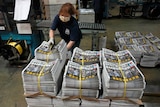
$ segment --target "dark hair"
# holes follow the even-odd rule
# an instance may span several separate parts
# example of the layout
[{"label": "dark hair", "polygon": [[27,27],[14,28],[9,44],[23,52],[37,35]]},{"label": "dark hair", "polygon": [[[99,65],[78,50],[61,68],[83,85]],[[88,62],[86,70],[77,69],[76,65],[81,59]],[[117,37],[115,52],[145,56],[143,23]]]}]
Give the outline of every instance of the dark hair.
[{"label": "dark hair", "polygon": [[59,12],[59,15],[66,16],[77,14],[77,12],[74,6],[70,3],[66,3],[64,4],[63,4]]}]

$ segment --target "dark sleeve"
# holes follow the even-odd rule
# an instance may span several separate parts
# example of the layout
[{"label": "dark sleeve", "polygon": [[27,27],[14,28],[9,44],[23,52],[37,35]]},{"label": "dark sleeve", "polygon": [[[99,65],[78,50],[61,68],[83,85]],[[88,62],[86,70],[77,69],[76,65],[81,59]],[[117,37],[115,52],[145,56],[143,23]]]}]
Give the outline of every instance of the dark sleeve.
[{"label": "dark sleeve", "polygon": [[77,41],[81,39],[82,38],[82,34],[80,29],[78,23],[75,21],[72,29],[70,35],[70,40],[75,41]]},{"label": "dark sleeve", "polygon": [[57,26],[58,28],[59,17],[60,16],[56,15],[52,22],[51,27],[52,30],[56,30]]}]

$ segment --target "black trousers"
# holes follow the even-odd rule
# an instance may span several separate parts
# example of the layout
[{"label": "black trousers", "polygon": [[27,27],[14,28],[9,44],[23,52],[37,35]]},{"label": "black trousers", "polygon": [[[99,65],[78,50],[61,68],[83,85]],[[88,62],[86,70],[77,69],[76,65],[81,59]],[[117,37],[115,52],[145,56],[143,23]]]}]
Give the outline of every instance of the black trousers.
[{"label": "black trousers", "polygon": [[95,12],[95,23],[102,23],[103,16],[103,12]]}]

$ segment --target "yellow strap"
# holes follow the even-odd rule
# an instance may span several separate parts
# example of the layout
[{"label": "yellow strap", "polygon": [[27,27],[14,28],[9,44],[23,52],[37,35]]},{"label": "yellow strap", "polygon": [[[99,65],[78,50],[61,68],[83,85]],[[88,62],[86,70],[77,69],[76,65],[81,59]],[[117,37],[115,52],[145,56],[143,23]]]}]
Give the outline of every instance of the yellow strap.
[{"label": "yellow strap", "polygon": [[80,68],[79,81],[79,97],[82,98],[82,65]]},{"label": "yellow strap", "polygon": [[38,88],[40,92],[41,95],[43,93],[41,87],[40,82],[40,78],[43,72],[46,65],[44,65],[40,72],[38,76]]},{"label": "yellow strap", "polygon": [[48,64],[49,60],[49,54],[47,54],[46,57],[46,61]]},{"label": "yellow strap", "polygon": [[82,67],[84,64],[84,57],[82,55],[82,66],[80,66],[80,70],[79,79],[79,97],[82,98]]},{"label": "yellow strap", "polygon": [[122,75],[124,84],[124,90],[123,97],[126,97],[126,88],[127,86],[126,87],[127,83],[126,78],[123,71],[122,70],[121,65],[120,67],[121,61],[119,58],[117,52],[116,55],[117,56],[119,69]]}]

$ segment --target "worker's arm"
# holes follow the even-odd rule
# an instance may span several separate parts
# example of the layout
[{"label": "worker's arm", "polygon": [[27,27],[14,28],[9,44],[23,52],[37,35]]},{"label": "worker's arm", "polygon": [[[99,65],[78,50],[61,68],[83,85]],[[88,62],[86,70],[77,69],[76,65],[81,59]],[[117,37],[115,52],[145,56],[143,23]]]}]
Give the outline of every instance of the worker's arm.
[{"label": "worker's arm", "polygon": [[70,50],[75,43],[75,41],[69,41],[67,45],[67,49]]},{"label": "worker's arm", "polygon": [[50,29],[49,34],[49,41],[48,42],[52,44],[54,44],[54,30]]},{"label": "worker's arm", "polygon": [[54,38],[54,30],[50,29],[49,34],[49,38]]}]

